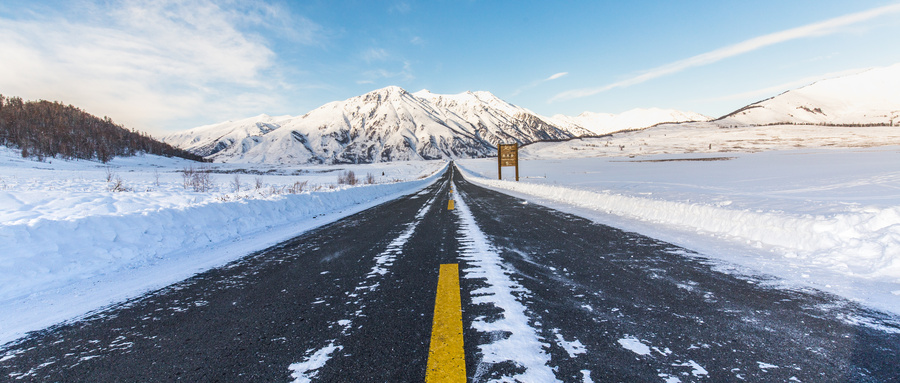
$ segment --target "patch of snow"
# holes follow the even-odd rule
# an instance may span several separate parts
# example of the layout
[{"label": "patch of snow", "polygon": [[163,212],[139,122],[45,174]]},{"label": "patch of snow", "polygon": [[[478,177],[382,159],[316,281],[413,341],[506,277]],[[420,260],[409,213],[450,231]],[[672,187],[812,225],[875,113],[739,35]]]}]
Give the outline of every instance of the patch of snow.
[{"label": "patch of snow", "polygon": [[591,378],[591,371],[589,370],[580,370],[580,371],[582,375],[582,383],[593,383],[593,381]]},{"label": "patch of snow", "polygon": [[332,353],[342,349],[342,346],[337,346],[332,343],[325,347],[316,351],[305,360],[301,362],[291,364],[288,368],[292,371],[291,375],[294,383],[310,383],[317,374],[319,368],[323,367],[331,357]]},{"label": "patch of snow", "polygon": [[673,366],[684,367],[692,367],[692,374],[696,377],[702,376],[704,375],[708,375],[708,371],[701,366],[693,360],[689,360],[688,362],[679,364],[673,364]]},{"label": "patch of snow", "polygon": [[626,336],[626,337],[618,340],[618,342],[622,347],[635,353],[639,355],[650,355],[651,351],[650,347],[645,344],[638,339],[630,336]]},{"label": "patch of snow", "polygon": [[561,347],[566,351],[570,358],[574,358],[581,354],[587,353],[585,347],[580,341],[576,339],[572,341],[566,341],[558,329],[554,329],[550,330],[554,333],[556,340],[557,344]]}]

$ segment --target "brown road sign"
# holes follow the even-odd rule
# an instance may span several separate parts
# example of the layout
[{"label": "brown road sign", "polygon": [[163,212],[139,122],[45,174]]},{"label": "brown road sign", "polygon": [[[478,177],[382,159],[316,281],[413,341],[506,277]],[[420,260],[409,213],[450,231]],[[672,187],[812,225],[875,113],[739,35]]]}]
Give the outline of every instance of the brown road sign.
[{"label": "brown road sign", "polygon": [[514,166],[515,168],[516,181],[519,181],[518,156],[518,146],[517,142],[512,144],[498,144],[498,179],[502,179],[502,167],[507,166]]}]

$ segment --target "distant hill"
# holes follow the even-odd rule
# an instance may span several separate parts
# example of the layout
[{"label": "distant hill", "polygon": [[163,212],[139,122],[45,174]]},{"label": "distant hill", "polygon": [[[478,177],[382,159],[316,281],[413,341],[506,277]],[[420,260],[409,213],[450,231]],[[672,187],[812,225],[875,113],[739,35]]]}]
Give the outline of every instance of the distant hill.
[{"label": "distant hill", "polygon": [[144,153],[202,161],[201,157],[156,140],[146,134],[135,131],[130,131],[115,123],[107,117],[99,118],[71,105],[46,101],[25,101],[17,97],[5,97],[0,94],[0,145],[20,149],[23,157],[33,157],[41,159],[48,157],[59,157],[65,159],[96,159],[105,163],[117,156],[130,156],[140,153]]},{"label": "distant hill", "polygon": [[712,118],[693,112],[687,112],[671,109],[649,108],[637,108],[618,114],[585,112],[577,116],[554,115],[551,120],[556,123],[566,126],[575,125],[590,131],[594,135],[602,135],[625,130],[643,129],[663,123],[698,122],[708,121]]},{"label": "distant hill", "polygon": [[858,73],[820,81],[741,108],[716,120],[720,125],[728,126],[768,125],[779,124],[811,124],[856,126],[867,125],[900,125],[900,63],[888,67],[874,68]]}]

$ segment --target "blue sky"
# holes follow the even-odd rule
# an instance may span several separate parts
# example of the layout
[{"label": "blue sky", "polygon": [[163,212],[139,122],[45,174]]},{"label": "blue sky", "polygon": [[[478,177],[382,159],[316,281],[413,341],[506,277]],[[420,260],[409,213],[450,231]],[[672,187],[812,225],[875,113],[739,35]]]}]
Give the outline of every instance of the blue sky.
[{"label": "blue sky", "polygon": [[869,67],[885,66],[900,62],[900,2],[856,0],[785,1],[581,1],[559,2],[507,1],[162,1],[6,1],[0,2],[0,86],[0,94],[62,101],[155,135],[258,114],[299,115],[331,101],[341,100],[389,85],[441,93],[484,90],[543,115],[575,115],[585,111],[619,113],[637,107],[659,107],[693,111],[716,117],[745,105],[819,79]]}]

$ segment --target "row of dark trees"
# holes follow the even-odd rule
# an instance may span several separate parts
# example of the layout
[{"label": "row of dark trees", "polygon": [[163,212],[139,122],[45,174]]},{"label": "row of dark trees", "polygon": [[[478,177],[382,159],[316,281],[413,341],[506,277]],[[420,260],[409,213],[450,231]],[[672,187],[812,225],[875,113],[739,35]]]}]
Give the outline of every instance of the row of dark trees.
[{"label": "row of dark trees", "polygon": [[0,96],[0,145],[20,149],[23,157],[77,159],[96,159],[105,163],[117,156],[132,156],[139,153],[145,153],[173,157],[179,157],[202,162],[203,158],[154,139],[145,133],[130,131],[115,123],[109,117],[99,118],[71,105],[64,105],[58,102],[41,101],[24,101],[20,98]]}]

